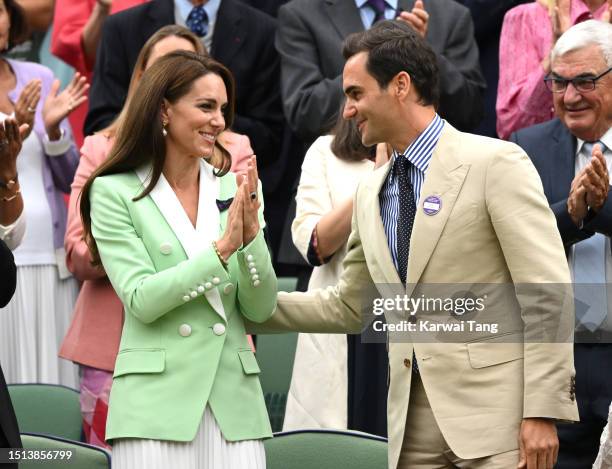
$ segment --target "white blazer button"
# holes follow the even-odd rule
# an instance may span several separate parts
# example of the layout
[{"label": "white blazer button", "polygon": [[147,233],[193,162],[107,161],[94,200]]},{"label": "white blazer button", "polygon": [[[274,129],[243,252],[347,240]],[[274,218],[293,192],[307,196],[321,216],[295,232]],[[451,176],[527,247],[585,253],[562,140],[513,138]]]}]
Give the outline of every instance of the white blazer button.
[{"label": "white blazer button", "polygon": [[161,244],[159,248],[161,253],[165,255],[167,255],[171,254],[172,250],[172,246],[169,242],[165,242]]},{"label": "white blazer button", "polygon": [[205,286],[205,288],[209,290],[209,289],[213,288],[211,287],[213,286],[211,282],[206,282],[204,286]]},{"label": "white blazer button", "polygon": [[249,254],[248,256],[247,254],[247,261],[251,262],[251,261],[255,260],[254,259],[253,255]]},{"label": "white blazer button", "polygon": [[189,295],[185,295],[184,297],[183,295],[183,301],[186,302],[190,300],[190,296]]},{"label": "white blazer button", "polygon": [[252,275],[252,280],[254,281],[259,280],[259,276],[256,274],[254,275]]},{"label": "white blazer button", "polygon": [[220,283],[220,279],[219,277],[215,277],[212,279],[212,283],[215,285],[219,285]]},{"label": "white blazer button", "polygon": [[253,262],[249,262],[248,267],[251,268],[255,267],[255,263]]},{"label": "white blazer button", "polygon": [[258,287],[260,285],[260,281],[259,280],[255,280],[253,283],[254,288],[255,287]]},{"label": "white blazer button", "polygon": [[205,289],[203,285],[199,285],[197,288],[197,291],[200,293],[204,293]]},{"label": "white blazer button", "polygon": [[190,325],[188,324],[181,324],[179,328],[179,334],[183,337],[188,337],[191,335],[192,331],[192,329]]},{"label": "white blazer button", "polygon": [[233,290],[233,284],[229,283],[228,285],[227,283],[223,289],[224,294],[229,295]]},{"label": "white blazer button", "polygon": [[218,336],[220,336],[224,334],[226,329],[224,325],[220,323],[216,323],[213,327],[213,333]]},{"label": "white blazer button", "polygon": [[252,274],[256,274],[257,273],[257,269],[255,268],[251,268],[249,272]]},{"label": "white blazer button", "polygon": [[198,296],[196,291],[191,291],[190,294],[191,298],[196,298]]}]

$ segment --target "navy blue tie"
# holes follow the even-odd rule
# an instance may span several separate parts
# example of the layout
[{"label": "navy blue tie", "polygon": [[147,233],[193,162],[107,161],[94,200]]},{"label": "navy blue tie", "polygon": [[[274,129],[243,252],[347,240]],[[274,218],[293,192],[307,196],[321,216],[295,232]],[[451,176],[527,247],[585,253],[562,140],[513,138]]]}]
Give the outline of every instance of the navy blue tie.
[{"label": "navy blue tie", "polygon": [[367,3],[375,12],[375,16],[373,24],[381,20],[385,20],[385,13],[386,5],[385,0],[368,0]]},{"label": "navy blue tie", "polygon": [[394,171],[398,181],[399,197],[399,214],[396,232],[396,244],[398,268],[398,273],[402,282],[406,283],[408,261],[410,245],[410,238],[416,213],[416,206],[413,187],[410,178],[410,169],[411,163],[404,155],[398,154],[394,163]]},{"label": "navy blue tie", "polygon": [[209,26],[209,21],[208,16],[202,4],[193,8],[189,14],[186,20],[186,24],[193,33],[200,37],[203,37],[207,34]]},{"label": "navy blue tie", "polygon": [[[396,232],[396,244],[398,268],[398,273],[403,284],[406,285],[407,269],[410,246],[410,238],[416,213],[416,206],[413,187],[410,177],[410,171],[411,163],[403,154],[397,154],[394,164],[394,172],[398,182],[399,196],[399,214]],[[412,364],[412,369],[414,373],[419,373],[418,363],[416,357],[413,351]]]}]

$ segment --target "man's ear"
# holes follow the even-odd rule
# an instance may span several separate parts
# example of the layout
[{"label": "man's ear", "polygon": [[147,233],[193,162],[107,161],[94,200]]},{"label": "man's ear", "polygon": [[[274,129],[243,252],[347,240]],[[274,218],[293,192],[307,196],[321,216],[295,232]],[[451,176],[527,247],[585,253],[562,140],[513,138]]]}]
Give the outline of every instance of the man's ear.
[{"label": "man's ear", "polygon": [[409,74],[404,71],[400,71],[393,79],[394,85],[394,89],[396,97],[402,101],[407,98],[410,92],[411,88],[411,78]]}]

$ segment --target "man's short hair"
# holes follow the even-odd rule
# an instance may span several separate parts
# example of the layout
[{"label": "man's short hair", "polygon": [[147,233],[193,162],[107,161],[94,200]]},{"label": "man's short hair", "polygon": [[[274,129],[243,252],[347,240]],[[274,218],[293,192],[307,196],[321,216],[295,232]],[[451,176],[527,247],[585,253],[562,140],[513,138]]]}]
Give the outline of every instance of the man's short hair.
[{"label": "man's short hair", "polygon": [[597,45],[599,48],[609,68],[612,67],[612,24],[597,20],[590,20],[577,24],[568,29],[557,41],[551,52],[551,64],[558,58],[570,52],[584,48],[591,45]]},{"label": "man's short hair", "polygon": [[381,88],[386,89],[391,80],[401,71],[405,71],[410,75],[412,83],[420,96],[420,103],[424,105],[433,105],[437,108],[439,100],[439,73],[436,54],[423,38],[418,35],[409,25],[397,20],[385,20],[377,23],[370,29],[349,35],[344,41],[343,50],[344,59],[348,59],[361,52],[368,52],[366,67],[368,73],[374,77]]}]

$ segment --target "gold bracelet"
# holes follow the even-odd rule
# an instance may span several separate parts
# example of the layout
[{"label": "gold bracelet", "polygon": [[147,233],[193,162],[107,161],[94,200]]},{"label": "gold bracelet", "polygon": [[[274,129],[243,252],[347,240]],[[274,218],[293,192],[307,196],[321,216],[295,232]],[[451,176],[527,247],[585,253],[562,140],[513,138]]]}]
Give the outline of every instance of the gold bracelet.
[{"label": "gold bracelet", "polygon": [[214,250],[224,267],[227,267],[228,265],[228,261],[225,260],[221,254],[218,248],[216,241],[212,241],[212,245]]},{"label": "gold bracelet", "polygon": [[12,196],[4,197],[2,199],[3,202],[9,202],[17,198],[21,192],[20,188],[16,190]]}]

